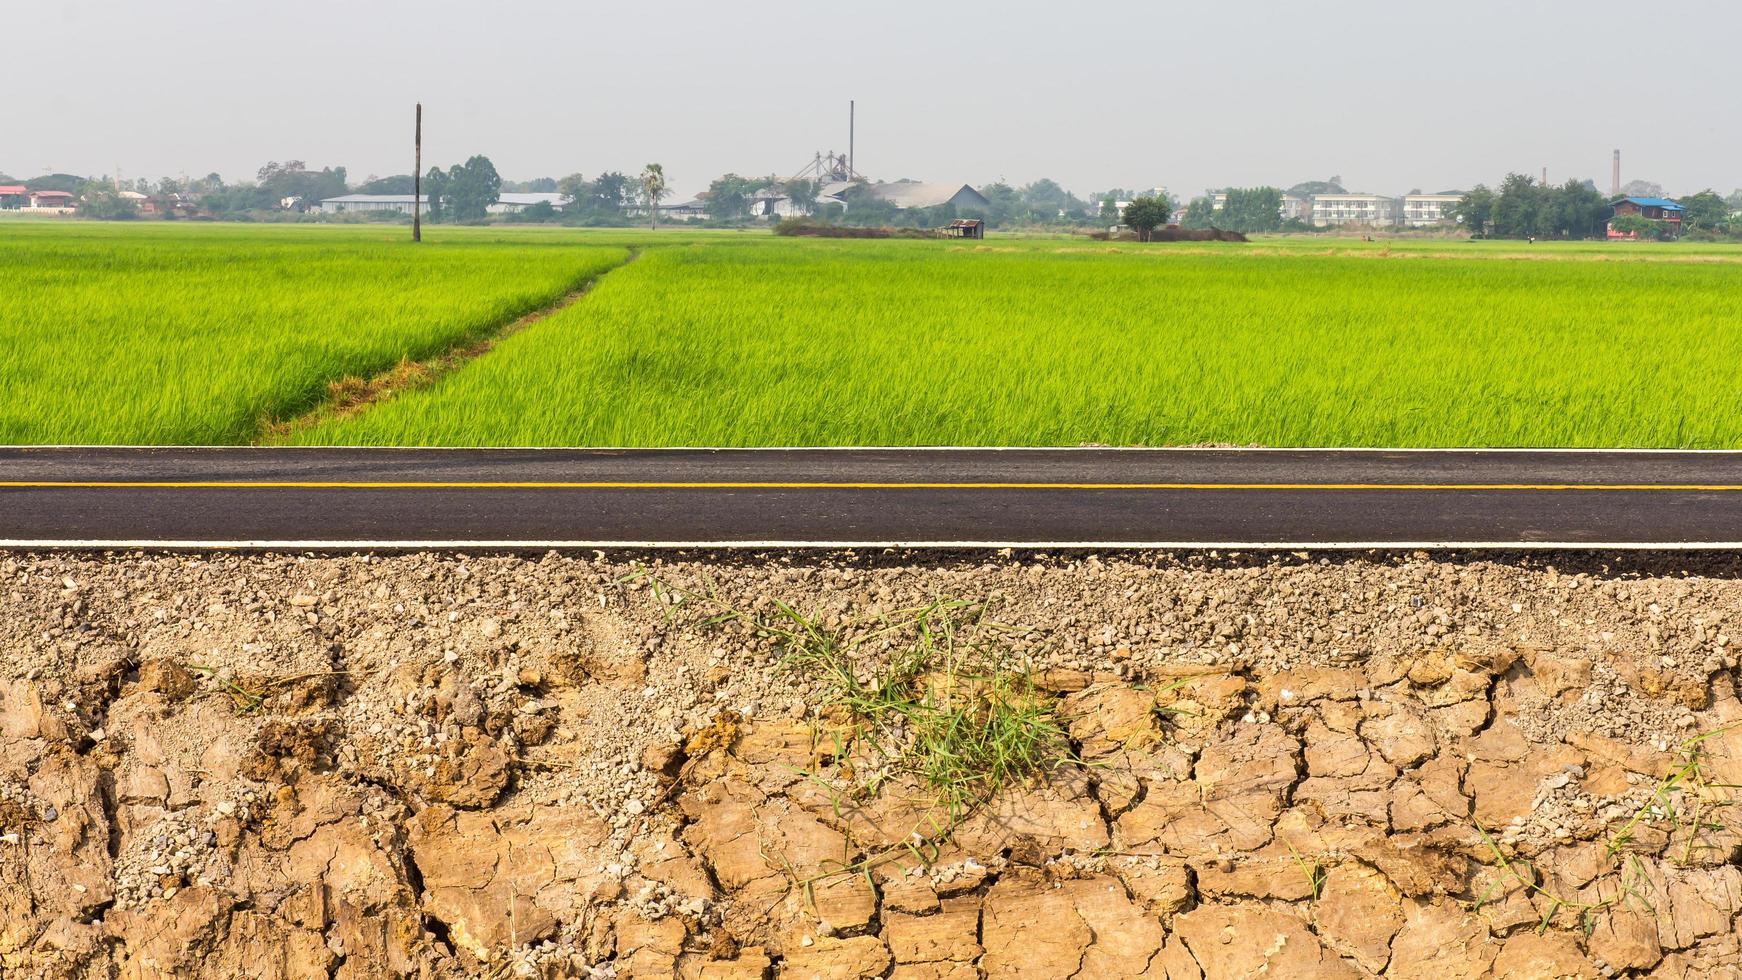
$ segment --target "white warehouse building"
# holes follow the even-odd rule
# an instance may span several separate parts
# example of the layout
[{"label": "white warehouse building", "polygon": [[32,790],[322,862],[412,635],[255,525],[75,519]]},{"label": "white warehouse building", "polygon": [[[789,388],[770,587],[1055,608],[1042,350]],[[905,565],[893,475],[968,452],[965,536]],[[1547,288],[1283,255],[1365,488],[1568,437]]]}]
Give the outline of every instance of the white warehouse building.
[{"label": "white warehouse building", "polygon": [[[375,211],[394,211],[408,215],[413,213],[414,196],[410,194],[347,194],[339,197],[324,199],[320,202],[319,211],[324,214]],[[416,203],[423,205],[423,210],[428,213],[427,194],[416,197]]]},{"label": "white warehouse building", "polygon": [[[374,211],[392,211],[410,215],[413,211],[414,196],[410,194],[350,194],[324,200],[319,203],[320,213],[328,214]],[[487,207],[487,212],[493,214],[515,213],[539,203],[545,203],[560,208],[567,199],[561,193],[521,193],[510,192],[499,194],[498,200]],[[424,213],[428,214],[428,195],[423,195],[416,199],[422,206]]]},{"label": "white warehouse building", "polygon": [[503,192],[498,195],[498,200],[486,208],[487,212],[492,214],[515,213],[537,204],[546,203],[555,208],[561,208],[568,199],[563,194],[551,192]]},{"label": "white warehouse building", "polygon": [[[348,193],[342,197],[324,198],[321,203],[321,214],[344,214],[351,211],[395,211],[411,215],[411,195],[407,193]],[[423,211],[429,211],[429,195],[425,194],[415,200],[423,206]]]}]

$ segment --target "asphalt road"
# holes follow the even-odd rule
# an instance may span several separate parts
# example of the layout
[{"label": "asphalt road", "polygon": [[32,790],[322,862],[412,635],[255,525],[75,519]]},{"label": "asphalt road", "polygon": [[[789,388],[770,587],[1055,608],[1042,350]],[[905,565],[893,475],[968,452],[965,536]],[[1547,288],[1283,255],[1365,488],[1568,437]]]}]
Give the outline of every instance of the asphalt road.
[{"label": "asphalt road", "polygon": [[0,546],[370,547],[763,546],[1591,547],[1742,547],[1742,452],[991,449],[751,450],[468,450],[0,447]]}]

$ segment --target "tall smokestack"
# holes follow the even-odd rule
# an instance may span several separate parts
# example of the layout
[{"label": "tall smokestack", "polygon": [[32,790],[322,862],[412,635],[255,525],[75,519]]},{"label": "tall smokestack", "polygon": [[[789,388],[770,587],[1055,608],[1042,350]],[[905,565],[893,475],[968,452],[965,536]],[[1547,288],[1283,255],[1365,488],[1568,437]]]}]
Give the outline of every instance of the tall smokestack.
[{"label": "tall smokestack", "polygon": [[1548,172],[1546,166],[1543,166],[1541,174],[1541,186],[1547,187],[1548,183]]},{"label": "tall smokestack", "polygon": [[1619,197],[1621,193],[1621,152],[1618,148],[1613,151],[1612,176],[1612,197]]},{"label": "tall smokestack", "polygon": [[849,107],[849,152],[848,156],[849,172],[849,178],[856,177],[854,144],[855,132],[855,113],[856,107],[855,100],[850,100]]}]

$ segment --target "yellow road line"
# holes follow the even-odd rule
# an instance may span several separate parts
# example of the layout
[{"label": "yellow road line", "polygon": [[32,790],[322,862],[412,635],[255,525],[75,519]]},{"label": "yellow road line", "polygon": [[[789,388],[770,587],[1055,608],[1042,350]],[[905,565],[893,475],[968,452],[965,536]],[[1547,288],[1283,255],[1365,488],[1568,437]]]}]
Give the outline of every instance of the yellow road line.
[{"label": "yellow road line", "polygon": [[1430,491],[1631,491],[1742,492],[1742,484],[1611,484],[1395,483],[1182,483],[938,482],[771,482],[727,481],[595,481],[567,482],[469,481],[114,481],[0,481],[0,488],[139,489],[605,489],[790,490],[822,489],[883,490],[1198,490],[1376,491],[1391,490]]}]

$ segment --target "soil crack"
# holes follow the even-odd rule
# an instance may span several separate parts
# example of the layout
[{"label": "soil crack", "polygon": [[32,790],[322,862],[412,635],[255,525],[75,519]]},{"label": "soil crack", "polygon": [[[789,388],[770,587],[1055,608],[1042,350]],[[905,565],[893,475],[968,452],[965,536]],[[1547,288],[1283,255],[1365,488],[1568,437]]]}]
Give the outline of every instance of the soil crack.
[{"label": "soil crack", "polygon": [[288,419],[264,419],[253,445],[276,445],[285,443],[291,436],[329,422],[352,417],[401,392],[431,386],[445,376],[490,352],[497,344],[540,321],[565,310],[585,297],[603,278],[635,261],[642,254],[638,248],[629,248],[623,261],[591,276],[548,305],[539,308],[486,333],[433,356],[419,360],[403,359],[387,370],[364,379],[349,375],[328,382],[326,396],[318,406]]}]

